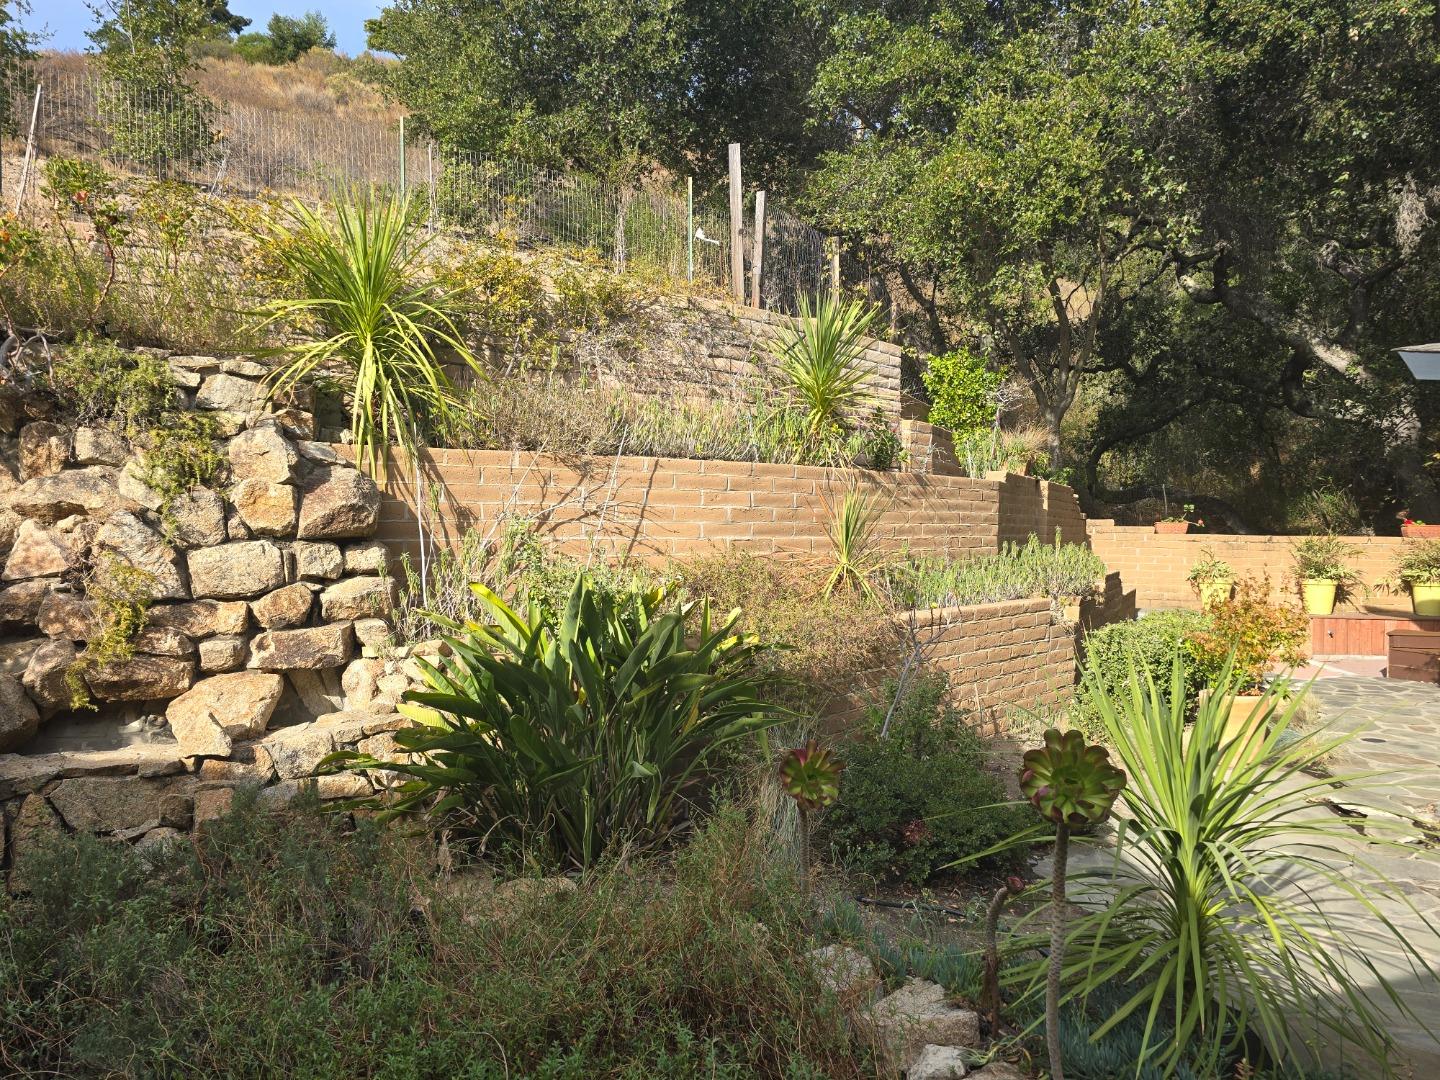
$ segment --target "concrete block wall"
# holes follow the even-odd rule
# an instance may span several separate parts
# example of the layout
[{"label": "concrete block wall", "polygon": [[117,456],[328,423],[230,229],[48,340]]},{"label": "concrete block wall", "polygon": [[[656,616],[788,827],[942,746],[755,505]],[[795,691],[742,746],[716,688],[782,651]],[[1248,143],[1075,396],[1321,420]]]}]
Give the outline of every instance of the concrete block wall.
[{"label": "concrete block wall", "polygon": [[[532,517],[539,531],[571,552],[637,558],[653,563],[715,549],[737,547],[762,555],[829,556],[827,507],[854,482],[873,494],[882,510],[875,541],[887,550],[955,556],[995,552],[1005,540],[1023,541],[1032,533],[1051,540],[1058,525],[1067,540],[1085,542],[1084,519],[1070,489],[1026,476],[974,478],[753,463],[636,457],[558,459],[528,452],[431,450],[421,457],[421,484],[427,524],[444,544],[454,548],[468,529],[498,538],[505,519]],[[402,453],[391,456],[377,536],[397,552],[418,554],[413,467]]]},{"label": "concrete block wall", "polygon": [[[1181,607],[1199,609],[1199,599],[1187,580],[1191,568],[1208,552],[1232,565],[1237,577],[1268,575],[1276,601],[1298,601],[1298,592],[1292,562],[1292,549],[1298,537],[1266,535],[1158,534],[1149,526],[1117,526],[1112,519],[1095,519],[1088,522],[1091,547],[1104,560],[1110,571],[1119,573],[1126,591],[1134,594],[1134,604],[1140,608]],[[1380,581],[1389,575],[1405,541],[1397,537],[1356,536],[1343,538],[1358,550],[1351,564],[1371,592],[1358,591],[1349,601],[1349,609],[1370,606],[1404,610],[1409,608],[1408,596],[1379,590]]]}]

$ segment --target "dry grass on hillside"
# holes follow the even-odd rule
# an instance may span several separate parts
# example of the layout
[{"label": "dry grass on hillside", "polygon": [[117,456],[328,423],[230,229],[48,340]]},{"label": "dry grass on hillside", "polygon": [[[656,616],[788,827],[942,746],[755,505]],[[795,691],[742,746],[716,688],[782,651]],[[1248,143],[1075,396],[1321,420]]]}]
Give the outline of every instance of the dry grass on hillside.
[{"label": "dry grass on hillside", "polygon": [[[195,74],[195,83],[208,98],[230,110],[261,110],[311,119],[327,116],[339,120],[394,124],[405,110],[386,100],[379,90],[356,74],[359,66],[385,63],[375,59],[350,60],[332,53],[313,51],[290,65],[251,64],[236,56],[212,56],[204,58]],[[88,70],[92,58],[80,52],[46,52],[39,59],[41,74],[80,76]]]}]

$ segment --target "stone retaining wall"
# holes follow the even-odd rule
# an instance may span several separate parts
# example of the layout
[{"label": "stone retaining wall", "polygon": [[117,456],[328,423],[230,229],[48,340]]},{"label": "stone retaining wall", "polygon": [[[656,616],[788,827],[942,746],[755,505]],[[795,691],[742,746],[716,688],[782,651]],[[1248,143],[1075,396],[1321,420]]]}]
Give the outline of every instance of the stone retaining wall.
[{"label": "stone retaining wall", "polygon": [[[267,410],[261,384],[266,368],[242,359],[168,357],[185,408],[209,416],[221,438],[222,463],[214,484],[167,499],[153,488],[135,449],[112,428],[58,423],[45,396],[0,393],[0,668],[0,857],[12,888],[23,887],[23,854],[46,829],[86,830],[144,844],[171,837],[225,811],[239,783],[257,784],[269,800],[290,798],[326,753],[352,747],[384,755],[394,750],[388,733],[402,723],[393,706],[420,673],[408,650],[391,648],[385,616],[395,595],[388,550],[373,539],[382,500],[377,486],[327,445],[313,441],[314,418],[300,406]],[[149,605],[126,658],[99,662],[87,652],[105,632],[95,584],[127,579]],[[367,777],[337,776],[315,780],[322,798],[357,796],[372,790]]]}]

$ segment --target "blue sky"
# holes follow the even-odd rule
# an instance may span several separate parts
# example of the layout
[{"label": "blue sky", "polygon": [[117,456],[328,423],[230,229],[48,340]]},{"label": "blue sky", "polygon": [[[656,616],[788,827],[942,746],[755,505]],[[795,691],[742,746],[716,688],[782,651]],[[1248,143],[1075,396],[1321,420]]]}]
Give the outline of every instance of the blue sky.
[{"label": "blue sky", "polygon": [[[273,12],[297,16],[309,10],[318,10],[327,17],[341,50],[352,55],[364,50],[365,45],[363,23],[384,5],[378,0],[247,0],[231,0],[229,10],[253,20],[250,29],[261,30]],[[20,20],[25,28],[32,31],[48,30],[50,35],[41,48],[80,50],[89,45],[84,32],[94,24],[92,13],[82,0],[32,0],[32,11]]]}]

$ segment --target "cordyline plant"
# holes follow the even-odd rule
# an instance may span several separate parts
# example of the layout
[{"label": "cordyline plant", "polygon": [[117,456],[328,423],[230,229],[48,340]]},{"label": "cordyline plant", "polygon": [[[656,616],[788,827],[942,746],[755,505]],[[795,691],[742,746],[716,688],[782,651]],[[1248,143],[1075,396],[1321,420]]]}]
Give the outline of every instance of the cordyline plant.
[{"label": "cordyline plant", "polygon": [[482,365],[466,345],[453,315],[453,298],[424,279],[422,257],[428,242],[409,201],[393,196],[355,193],[323,214],[295,201],[285,218],[266,218],[263,226],[272,251],[294,283],[297,295],[275,299],[257,309],[258,331],[280,328],[293,336],[267,353],[285,361],[270,377],[272,396],[290,392],[325,366],[338,365],[348,373],[352,440],[359,469],[384,482],[390,445],[404,447],[411,460],[419,540],[421,593],[428,606],[430,540],[426,534],[419,453],[426,427],[446,426],[459,411],[458,396],[438,351],[444,348],[479,379],[486,377]]},{"label": "cordyline plant", "polygon": [[300,333],[296,339],[269,351],[287,361],[272,376],[272,394],[287,392],[324,365],[336,363],[348,370],[351,401],[351,432],[359,468],[378,478],[385,477],[387,450],[394,443],[414,453],[426,424],[443,422],[458,409],[456,392],[437,352],[444,348],[481,379],[485,370],[463,341],[451,309],[451,298],[423,277],[421,261],[427,242],[410,202],[393,196],[357,194],[338,202],[324,214],[296,201],[285,217],[265,220],[270,247],[296,285],[296,297],[273,299],[258,310],[260,330],[278,326]]},{"label": "cordyline plant", "polygon": [[[1282,679],[1264,689],[1255,710],[1263,733],[1259,746],[1227,724],[1231,705],[1249,681],[1227,663],[1194,713],[1185,698],[1186,659],[1177,642],[1166,681],[1131,663],[1127,681],[1118,688],[1091,664],[1084,675],[1100,728],[1126,778],[1117,798],[1124,810],[1104,864],[1067,875],[1072,901],[1061,964],[1065,1000],[1115,999],[1090,1040],[1102,1040],[1133,1016],[1142,1021],[1133,1061],[1136,1075],[1226,1076],[1242,1061],[1294,1064],[1314,1059],[1319,1048],[1365,1056],[1365,1076],[1395,1076],[1394,1026],[1399,1021],[1428,1031],[1392,972],[1400,968],[1408,985],[1430,985],[1434,977],[1427,959],[1440,945],[1440,931],[1379,864],[1387,855],[1430,860],[1423,830],[1398,816],[1369,815],[1361,833],[1328,805],[1338,787],[1383,794],[1386,785],[1373,773],[1344,774],[1320,767],[1355,736],[1320,729],[1297,736],[1294,727],[1307,695]],[[1048,959],[1021,960],[1006,973],[1028,995],[1052,983],[1054,951]],[[1026,932],[1037,913],[1022,915],[1009,945],[1017,956],[1029,956],[1053,938],[1054,925]],[[1067,819],[1072,808],[1050,798],[1057,774],[1035,769],[1026,784],[1049,813]],[[1106,800],[1099,792],[1073,807],[1086,821]],[[1001,848],[1033,844],[1042,833],[1040,826],[1018,835]]]},{"label": "cordyline plant", "polygon": [[844,452],[844,437],[854,417],[869,398],[863,382],[868,374],[863,358],[866,337],[876,320],[880,310],[860,300],[845,301],[827,295],[815,301],[801,297],[799,314],[792,324],[779,329],[773,348],[791,400],[790,408],[798,419],[805,460],[828,464],[838,463]]},{"label": "cordyline plant", "polygon": [[820,747],[812,738],[801,747],[791,749],[783,757],[777,773],[783,790],[795,801],[800,817],[800,876],[803,890],[808,896],[810,859],[809,840],[813,815],[838,800],[840,776],[844,766],[828,749]]},{"label": "cordyline plant", "polygon": [[1047,1048],[1053,1080],[1064,1080],[1060,1048],[1059,1004],[1066,933],[1065,898],[1069,835],[1072,828],[1092,826],[1105,820],[1126,782],[1126,774],[1110,763],[1108,751],[1097,745],[1088,745],[1079,731],[1046,730],[1043,747],[1029,750],[1023,756],[1020,777],[1020,789],[1042,815],[1055,826],[1054,869],[1052,883],[1051,939],[1046,991],[1046,1022]]}]

